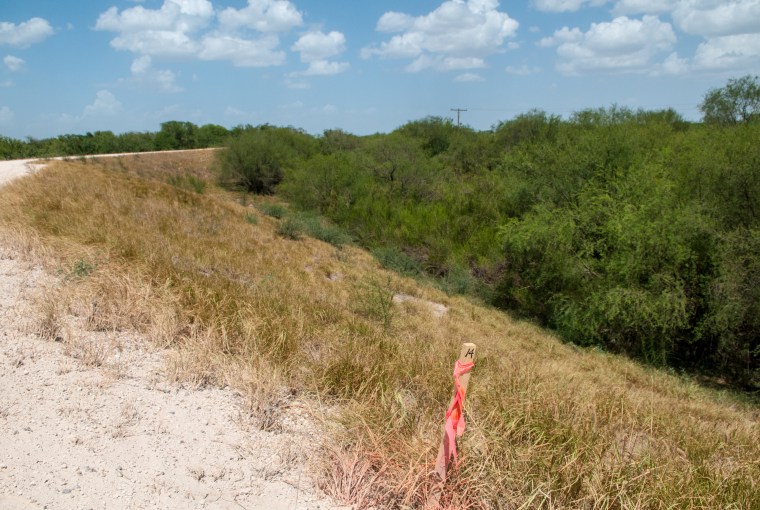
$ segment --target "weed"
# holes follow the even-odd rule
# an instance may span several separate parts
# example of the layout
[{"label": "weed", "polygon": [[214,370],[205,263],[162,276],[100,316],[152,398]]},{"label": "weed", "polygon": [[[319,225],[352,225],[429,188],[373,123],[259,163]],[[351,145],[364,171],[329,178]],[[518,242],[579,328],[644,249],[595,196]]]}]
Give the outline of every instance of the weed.
[{"label": "weed", "polygon": [[44,297],[38,306],[38,317],[35,330],[36,334],[42,339],[52,341],[57,341],[62,340],[64,323],[64,306],[61,300],[61,296],[56,293],[51,293]]},{"label": "weed", "polygon": [[110,436],[115,439],[127,437],[129,433],[129,427],[133,426],[139,419],[139,414],[136,407],[135,399],[131,398],[123,404],[120,415]]},{"label": "weed", "polygon": [[106,363],[109,353],[109,348],[106,343],[96,339],[82,337],[73,334],[69,330],[64,339],[64,353],[69,356],[78,360],[85,366],[92,367],[101,367]]},{"label": "weed", "polygon": [[205,181],[191,174],[184,174],[182,175],[178,175],[170,176],[167,180],[168,183],[173,186],[200,194],[204,194],[207,184]]},{"label": "weed", "polygon": [[258,224],[258,219],[256,215],[250,213],[246,213],[245,218],[246,222],[250,224],[254,225]]},{"label": "weed", "polygon": [[188,467],[188,474],[195,480],[201,482],[206,476],[205,470],[203,468],[199,467],[192,468]]},{"label": "weed", "polygon": [[304,228],[302,223],[296,219],[292,218],[287,218],[280,223],[277,228],[276,232],[280,235],[288,239],[295,240],[301,239],[303,232]]},{"label": "weed", "polygon": [[286,209],[281,205],[267,202],[263,202],[257,206],[260,211],[268,216],[278,219],[282,219],[286,213]]},{"label": "weed", "polygon": [[401,251],[395,248],[383,247],[372,249],[372,253],[381,265],[386,268],[397,272],[405,276],[416,277],[420,277],[424,275],[424,271],[420,262]]},{"label": "weed", "polygon": [[311,237],[315,238],[328,243],[334,246],[338,247],[351,242],[351,236],[338,226],[327,222],[324,218],[308,213],[301,213],[297,215],[298,220],[303,226],[305,233]]},{"label": "weed", "polygon": [[80,278],[84,278],[89,276],[95,270],[95,266],[91,263],[83,259],[78,259],[74,264],[69,274],[70,277]]},{"label": "weed", "polygon": [[384,285],[373,279],[364,285],[361,290],[361,294],[358,296],[359,312],[366,317],[376,320],[382,325],[384,330],[388,330],[390,328],[393,316],[394,306],[393,299],[394,293],[390,288],[391,283],[389,279]]}]

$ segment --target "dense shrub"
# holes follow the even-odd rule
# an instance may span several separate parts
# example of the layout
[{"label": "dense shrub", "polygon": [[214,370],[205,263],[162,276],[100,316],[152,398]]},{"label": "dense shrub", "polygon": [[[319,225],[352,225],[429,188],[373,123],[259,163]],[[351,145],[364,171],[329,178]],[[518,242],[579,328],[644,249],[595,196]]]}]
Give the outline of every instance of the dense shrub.
[{"label": "dense shrub", "polygon": [[275,131],[267,130],[258,130],[246,133],[237,138],[231,140],[226,148],[218,153],[218,161],[220,169],[220,182],[225,186],[242,189],[249,192],[259,194],[270,194],[274,192],[275,186],[281,182],[283,177],[283,168],[292,156],[290,149],[277,135]]}]

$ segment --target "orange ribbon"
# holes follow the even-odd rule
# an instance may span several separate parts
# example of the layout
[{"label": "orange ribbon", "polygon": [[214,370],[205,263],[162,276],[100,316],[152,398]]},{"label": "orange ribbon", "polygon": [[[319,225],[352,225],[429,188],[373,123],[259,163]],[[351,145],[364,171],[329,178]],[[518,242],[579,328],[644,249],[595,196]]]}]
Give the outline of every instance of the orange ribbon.
[{"label": "orange ribbon", "polygon": [[460,383],[459,378],[462,375],[469,372],[474,366],[474,362],[461,363],[458,359],[454,366],[454,373],[455,389],[456,393],[452,402],[446,413],[445,429],[449,447],[449,458],[453,456],[458,469],[458,463],[455,437],[463,435],[465,427],[465,421],[463,413],[463,408],[465,397],[465,392]]}]

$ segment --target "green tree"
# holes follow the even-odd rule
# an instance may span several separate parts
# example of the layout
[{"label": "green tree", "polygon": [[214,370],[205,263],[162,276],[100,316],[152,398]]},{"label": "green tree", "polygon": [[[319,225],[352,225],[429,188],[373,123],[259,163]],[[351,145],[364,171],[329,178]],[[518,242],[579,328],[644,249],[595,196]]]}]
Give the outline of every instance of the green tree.
[{"label": "green tree", "polygon": [[758,76],[747,75],[741,78],[729,80],[726,86],[708,91],[699,107],[703,114],[703,121],[707,123],[725,125],[730,125],[742,123],[747,124],[760,118],[760,84]]},{"label": "green tree", "polygon": [[276,130],[267,129],[247,132],[236,138],[231,140],[226,150],[220,151],[218,157],[220,172],[220,183],[228,187],[237,188],[257,194],[270,194],[274,192],[275,188],[283,179],[283,169],[292,157],[294,150],[285,143]]},{"label": "green tree", "polygon": [[226,140],[231,135],[225,127],[213,124],[206,124],[197,129],[197,145],[202,148],[211,147],[218,147],[223,146]]},{"label": "green tree", "polygon": [[197,126],[190,122],[168,121],[161,124],[161,129],[155,138],[156,150],[162,150],[192,149],[197,147]]}]

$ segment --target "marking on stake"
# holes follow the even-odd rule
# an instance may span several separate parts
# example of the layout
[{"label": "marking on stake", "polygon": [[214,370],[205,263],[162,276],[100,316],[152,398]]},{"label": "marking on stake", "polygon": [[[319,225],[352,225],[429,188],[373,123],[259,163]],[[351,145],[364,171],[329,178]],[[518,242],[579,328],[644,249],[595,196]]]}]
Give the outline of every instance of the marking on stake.
[{"label": "marking on stake", "polygon": [[[449,434],[457,435],[453,428],[445,425],[440,448],[436,462],[435,471],[440,481],[439,491],[445,481],[451,458],[456,455],[456,451],[452,451],[450,444],[455,446],[455,437],[449,439]],[[459,358],[455,366],[455,371],[462,365],[474,363],[477,348],[475,344],[471,343],[464,343],[462,347]],[[471,371],[467,370],[458,376],[459,388],[462,391],[461,398],[462,413]],[[451,410],[457,399],[458,390],[455,382],[455,394],[452,398],[448,409]],[[451,418],[458,420],[459,414]],[[433,497],[437,501],[440,493]],[[463,430],[464,424],[462,417],[461,426]],[[458,413],[458,409],[452,414]]]}]

